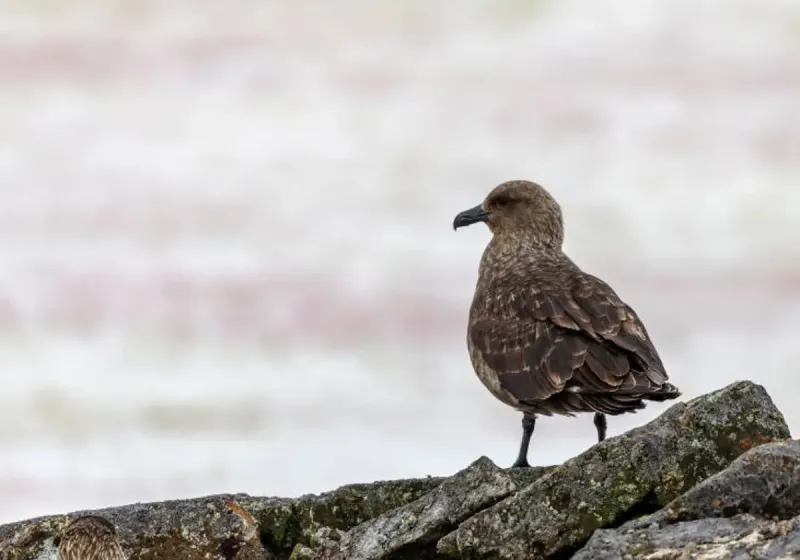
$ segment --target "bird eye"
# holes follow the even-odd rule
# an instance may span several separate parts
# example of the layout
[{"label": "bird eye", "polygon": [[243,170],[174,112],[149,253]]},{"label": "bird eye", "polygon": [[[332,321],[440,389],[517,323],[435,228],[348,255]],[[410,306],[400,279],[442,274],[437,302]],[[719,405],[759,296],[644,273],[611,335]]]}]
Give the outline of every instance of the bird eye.
[{"label": "bird eye", "polygon": [[512,202],[511,198],[505,195],[501,195],[497,197],[493,200],[495,207],[502,208],[508,206]]}]

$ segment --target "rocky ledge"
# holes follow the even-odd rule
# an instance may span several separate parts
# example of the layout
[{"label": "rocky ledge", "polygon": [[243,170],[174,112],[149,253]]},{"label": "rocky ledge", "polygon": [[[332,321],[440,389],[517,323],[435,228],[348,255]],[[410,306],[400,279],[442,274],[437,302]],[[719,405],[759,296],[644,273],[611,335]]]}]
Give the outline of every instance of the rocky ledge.
[{"label": "rocky ledge", "polygon": [[349,485],[328,493],[291,499],[227,495],[135,505],[28,520],[0,527],[0,560],[54,559],[61,529],[70,520],[88,513],[104,517],[116,525],[118,538],[130,559],[239,559],[474,559],[559,559],[800,558],[800,441],[793,441],[784,418],[761,385],[739,381],[720,390],[674,406],[648,424],[598,444],[560,466],[505,470],[483,457],[451,477],[415,479]]}]

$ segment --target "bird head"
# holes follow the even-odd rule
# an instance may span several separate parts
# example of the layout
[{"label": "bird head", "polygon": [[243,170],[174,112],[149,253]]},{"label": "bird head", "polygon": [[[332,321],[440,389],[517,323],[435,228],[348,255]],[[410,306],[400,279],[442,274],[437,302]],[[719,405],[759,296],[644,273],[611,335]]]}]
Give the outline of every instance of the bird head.
[{"label": "bird head", "polygon": [[560,249],[563,242],[563,221],[560,206],[544,188],[536,183],[522,180],[515,180],[502,183],[494,188],[479,205],[459,213],[455,218],[453,224],[454,230],[479,222],[484,222],[495,236],[522,238],[533,244],[542,245]]}]

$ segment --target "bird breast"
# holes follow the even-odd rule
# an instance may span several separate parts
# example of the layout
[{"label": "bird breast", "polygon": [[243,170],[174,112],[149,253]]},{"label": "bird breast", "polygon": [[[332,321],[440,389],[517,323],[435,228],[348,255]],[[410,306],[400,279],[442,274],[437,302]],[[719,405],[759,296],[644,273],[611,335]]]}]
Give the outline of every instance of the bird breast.
[{"label": "bird breast", "polygon": [[500,401],[510,406],[517,408],[520,403],[511,393],[502,388],[498,375],[486,362],[481,355],[480,351],[476,347],[468,335],[468,348],[471,361],[474,370],[477,376],[484,386]]}]

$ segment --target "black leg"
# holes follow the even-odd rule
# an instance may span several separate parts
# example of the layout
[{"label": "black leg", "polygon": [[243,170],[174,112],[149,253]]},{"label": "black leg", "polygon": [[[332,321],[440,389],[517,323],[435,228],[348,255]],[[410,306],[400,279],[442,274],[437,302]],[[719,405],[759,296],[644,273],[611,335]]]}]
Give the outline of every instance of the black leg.
[{"label": "black leg", "polygon": [[523,414],[522,424],[523,432],[518,456],[511,468],[522,467],[530,467],[527,457],[530,440],[534,430],[536,417],[533,415]]},{"label": "black leg", "polygon": [[606,416],[602,413],[595,413],[594,418],[594,425],[596,426],[598,438],[598,443],[604,440],[606,436],[607,425],[607,421]]}]

